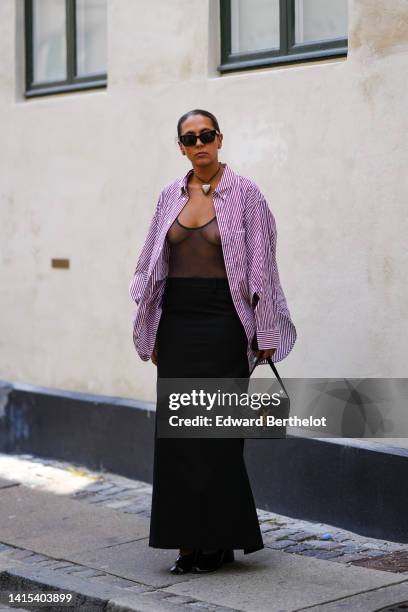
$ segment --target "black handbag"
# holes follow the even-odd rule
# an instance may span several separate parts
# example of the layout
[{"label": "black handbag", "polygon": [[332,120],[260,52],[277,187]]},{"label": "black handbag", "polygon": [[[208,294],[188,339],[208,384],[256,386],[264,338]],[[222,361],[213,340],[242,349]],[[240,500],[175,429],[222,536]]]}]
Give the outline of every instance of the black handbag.
[{"label": "black handbag", "polygon": [[[280,401],[278,407],[269,405],[267,406],[262,406],[259,410],[259,416],[261,416],[263,420],[263,426],[261,427],[261,431],[268,434],[260,437],[267,437],[286,438],[286,424],[270,426],[267,426],[266,421],[266,416],[275,416],[276,419],[288,419],[290,412],[290,397],[280,376],[275,365],[269,356],[267,359],[269,365],[272,369],[281,387],[279,391]],[[257,358],[249,376],[251,376],[257,366],[258,358]]]}]

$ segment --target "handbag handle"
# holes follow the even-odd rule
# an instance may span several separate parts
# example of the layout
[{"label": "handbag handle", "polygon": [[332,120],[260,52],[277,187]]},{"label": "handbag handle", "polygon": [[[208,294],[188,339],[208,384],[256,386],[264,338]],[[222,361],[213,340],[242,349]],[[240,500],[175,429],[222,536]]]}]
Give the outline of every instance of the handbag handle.
[{"label": "handbag handle", "polygon": [[[277,370],[275,365],[270,357],[267,358],[268,363],[272,369],[276,377],[284,391],[287,397],[289,398],[289,395],[279,374]],[[255,369],[260,358],[256,358],[255,364],[250,373],[249,376],[251,376]]]}]

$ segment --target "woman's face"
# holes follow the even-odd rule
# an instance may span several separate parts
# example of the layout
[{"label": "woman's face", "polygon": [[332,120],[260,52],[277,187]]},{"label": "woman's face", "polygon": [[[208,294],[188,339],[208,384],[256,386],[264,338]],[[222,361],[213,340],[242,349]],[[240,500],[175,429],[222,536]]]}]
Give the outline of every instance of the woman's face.
[{"label": "woman's face", "polygon": [[[188,147],[179,142],[179,147],[183,154],[187,156],[194,166],[203,167],[213,164],[218,161],[218,150],[222,145],[222,134],[217,134],[214,141],[210,143],[204,144],[198,138],[196,144]],[[205,131],[210,131],[215,129],[211,119],[202,115],[192,115],[185,120],[181,126],[181,135],[189,133],[197,135]]]}]

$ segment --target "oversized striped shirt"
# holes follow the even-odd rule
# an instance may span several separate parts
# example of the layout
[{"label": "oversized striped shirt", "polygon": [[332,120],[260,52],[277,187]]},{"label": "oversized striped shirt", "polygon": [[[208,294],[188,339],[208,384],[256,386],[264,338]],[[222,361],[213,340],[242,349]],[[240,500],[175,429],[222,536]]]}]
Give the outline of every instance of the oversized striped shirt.
[{"label": "oversized striped shirt", "polygon": [[[274,217],[263,194],[252,179],[236,174],[226,163],[219,184],[211,191],[220,234],[226,272],[233,302],[248,339],[247,354],[250,371],[256,352],[253,347],[254,340],[259,349],[276,348],[271,360],[278,362],[285,358],[293,347],[297,337],[296,329],[292,321],[280,280],[276,260],[277,229]],[[166,238],[168,230],[189,199],[187,184],[194,169],[190,169],[185,176],[167,184],[161,192],[129,288],[129,294],[136,304],[133,319],[133,340],[137,353],[143,361],[149,360],[153,351],[162,310],[161,305],[169,264],[170,246]],[[260,364],[268,362],[263,359]]]}]

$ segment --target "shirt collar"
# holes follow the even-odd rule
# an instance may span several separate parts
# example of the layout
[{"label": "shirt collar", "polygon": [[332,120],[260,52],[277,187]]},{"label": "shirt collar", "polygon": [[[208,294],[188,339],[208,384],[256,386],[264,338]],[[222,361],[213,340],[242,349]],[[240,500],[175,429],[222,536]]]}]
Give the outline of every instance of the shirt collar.
[{"label": "shirt collar", "polygon": [[[213,193],[217,194],[223,197],[223,193],[231,187],[233,183],[234,173],[232,169],[225,162],[225,166],[221,178],[219,182],[213,191]],[[190,177],[194,171],[192,167],[186,174],[185,176],[180,179],[179,184],[179,196],[187,192],[187,184]]]}]

